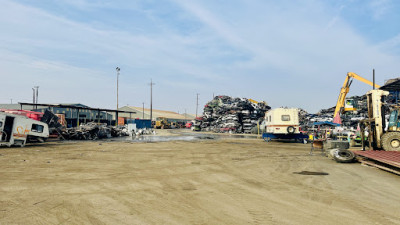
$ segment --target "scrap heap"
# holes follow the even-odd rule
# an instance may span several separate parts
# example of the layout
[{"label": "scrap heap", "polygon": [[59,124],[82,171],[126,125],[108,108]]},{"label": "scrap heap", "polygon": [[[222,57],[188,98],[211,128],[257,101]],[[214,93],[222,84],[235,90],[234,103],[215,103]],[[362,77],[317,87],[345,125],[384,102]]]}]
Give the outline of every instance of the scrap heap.
[{"label": "scrap heap", "polygon": [[[341,114],[340,118],[343,126],[349,129],[356,130],[358,125],[359,121],[367,117],[367,106],[366,95],[361,96],[354,96],[347,98],[353,100],[357,109],[356,111],[351,111]],[[302,129],[307,129],[307,127],[310,127],[313,122],[318,122],[327,121],[332,122],[334,114],[335,108],[336,107],[332,107],[327,109],[321,109],[318,113],[314,114],[309,114],[304,111],[300,115],[300,125],[304,128]]]},{"label": "scrap heap", "polygon": [[121,126],[115,127],[117,126],[110,126],[106,124],[99,124],[92,122],[88,122],[90,123],[83,124],[76,128],[67,128],[64,130],[62,130],[61,134],[64,139],[71,140],[95,140],[99,139],[115,137],[124,136],[128,136],[129,134],[126,127]]},{"label": "scrap heap", "polygon": [[257,127],[257,123],[262,121],[266,112],[271,108],[264,102],[258,102],[244,98],[234,98],[227,96],[217,96],[205,105],[203,115],[202,117],[197,118],[194,124],[194,129],[197,130],[219,132],[242,133],[250,133]]},{"label": "scrap heap", "polygon": [[128,130],[126,126],[112,126],[105,124],[99,124],[94,122],[90,122],[85,124],[81,124],[79,127],[73,128],[67,128],[59,122],[59,117],[52,112],[47,109],[41,119],[41,121],[48,124],[50,134],[54,134],[65,140],[95,140],[99,139],[115,137],[124,136],[128,136],[129,134]]}]

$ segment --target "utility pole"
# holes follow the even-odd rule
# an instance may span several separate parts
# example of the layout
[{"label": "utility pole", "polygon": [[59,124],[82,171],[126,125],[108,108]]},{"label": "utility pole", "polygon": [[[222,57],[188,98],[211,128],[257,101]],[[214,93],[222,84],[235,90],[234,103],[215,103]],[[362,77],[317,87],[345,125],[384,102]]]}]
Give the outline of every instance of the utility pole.
[{"label": "utility pole", "polygon": [[11,104],[14,104],[12,102],[12,98],[9,100],[11,100]]},{"label": "utility pole", "polygon": [[[35,104],[35,88],[32,88],[33,92],[33,102],[31,103]],[[35,105],[33,105],[33,109],[35,109]]]},{"label": "utility pole", "polygon": [[144,121],[144,102],[142,102],[143,106],[142,114],[142,118]]},{"label": "utility pole", "polygon": [[150,85],[151,89],[151,91],[149,92],[151,92],[150,107],[150,119],[152,122],[152,86],[156,84],[152,82],[152,78],[151,81],[149,85]]},{"label": "utility pole", "polygon": [[[39,86],[35,86],[32,88],[33,92],[33,104],[37,104],[38,102],[38,92]],[[33,109],[34,109],[36,108],[37,110],[37,105],[33,105]]]},{"label": "utility pole", "polygon": [[[36,90],[36,97],[35,101],[36,99],[36,105],[37,103],[38,105],[38,92],[39,86],[35,86]],[[37,108],[37,104],[36,106],[36,110]]]},{"label": "utility pole", "polygon": [[195,94],[197,95],[196,108],[196,117],[197,119],[198,109],[198,99],[199,93]]},{"label": "utility pole", "polygon": [[185,110],[185,123],[186,121],[187,113],[186,112],[186,108]]},{"label": "utility pole", "polygon": [[118,67],[116,67],[117,77],[117,106],[116,111],[117,109],[116,114],[116,121],[115,125],[117,126],[118,124],[118,109],[119,107],[118,102],[118,98],[119,94],[118,96],[119,88],[119,82],[120,68]]}]

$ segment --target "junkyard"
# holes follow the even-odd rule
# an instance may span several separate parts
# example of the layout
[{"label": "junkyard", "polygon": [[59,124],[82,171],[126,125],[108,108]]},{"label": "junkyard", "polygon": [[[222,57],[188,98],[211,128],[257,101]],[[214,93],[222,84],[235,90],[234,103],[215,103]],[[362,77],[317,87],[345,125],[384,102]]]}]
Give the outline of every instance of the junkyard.
[{"label": "junkyard", "polygon": [[400,224],[400,25],[400,1],[393,0],[289,1],[182,1],[61,0],[55,1],[1,0],[0,17],[0,224],[60,224],[217,225],[312,224],[375,225]]},{"label": "junkyard", "polygon": [[[70,119],[66,114],[60,114],[62,108],[99,113],[108,109],[95,109],[82,106],[21,103],[18,107],[45,106],[39,111],[8,109],[0,110],[1,144],[8,146],[0,149],[1,192],[0,203],[0,220],[2,224],[400,224],[398,213],[400,161],[397,140],[397,108],[391,102],[393,92],[373,89],[364,96],[346,98],[348,102],[353,99],[357,99],[357,109],[345,110],[345,104],[340,97],[336,106],[341,106],[337,113],[334,108],[321,110],[316,114],[309,114],[305,110],[292,108],[270,108],[267,103],[244,98],[234,98],[227,96],[216,96],[204,106],[203,115],[189,121],[183,126],[180,120],[171,121],[171,117],[179,117],[178,113],[154,110],[158,114],[157,120],[131,119],[133,111],[119,110],[114,112],[123,116],[114,121],[85,118]],[[400,82],[396,80],[382,87],[387,88]],[[380,127],[378,123],[385,120],[388,125]],[[78,126],[72,127],[74,121]]]}]

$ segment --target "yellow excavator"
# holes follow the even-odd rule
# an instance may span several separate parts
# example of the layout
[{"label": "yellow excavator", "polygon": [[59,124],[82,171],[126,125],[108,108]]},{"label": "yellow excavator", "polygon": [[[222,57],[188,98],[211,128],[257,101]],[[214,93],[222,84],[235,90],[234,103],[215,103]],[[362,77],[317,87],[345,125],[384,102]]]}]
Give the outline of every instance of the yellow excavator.
[{"label": "yellow excavator", "polygon": [[264,101],[259,102],[255,100],[252,99],[248,99],[250,102],[256,104],[256,105],[261,104],[267,105],[268,104]]},{"label": "yellow excavator", "polygon": [[165,117],[158,117],[156,120],[154,128],[157,129],[169,129],[170,127],[170,123],[169,123],[167,118]]},{"label": "yellow excavator", "polygon": [[[353,79],[356,79],[365,83],[373,87],[374,83],[352,72],[348,72],[347,75],[342,87],[337,101],[333,118],[334,118],[338,115],[337,114],[342,112],[343,111],[352,111],[357,110],[351,105],[353,104],[349,102],[345,108],[346,100],[346,96],[348,93],[350,89],[350,85],[352,84]],[[380,88],[380,85],[375,84],[375,88]]]}]

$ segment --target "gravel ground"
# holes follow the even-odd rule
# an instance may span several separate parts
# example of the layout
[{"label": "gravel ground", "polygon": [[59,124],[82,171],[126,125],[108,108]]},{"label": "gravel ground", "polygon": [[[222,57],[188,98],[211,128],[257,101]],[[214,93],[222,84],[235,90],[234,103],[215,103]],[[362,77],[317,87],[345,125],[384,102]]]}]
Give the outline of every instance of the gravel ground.
[{"label": "gravel ground", "polygon": [[319,154],[308,155],[310,146],[297,143],[264,142],[259,139],[219,139],[215,140],[159,142],[155,143],[107,142],[54,142],[27,146],[23,148],[0,148],[0,224],[241,224],[400,224],[400,177],[396,175],[356,163],[352,164],[339,164]]}]

